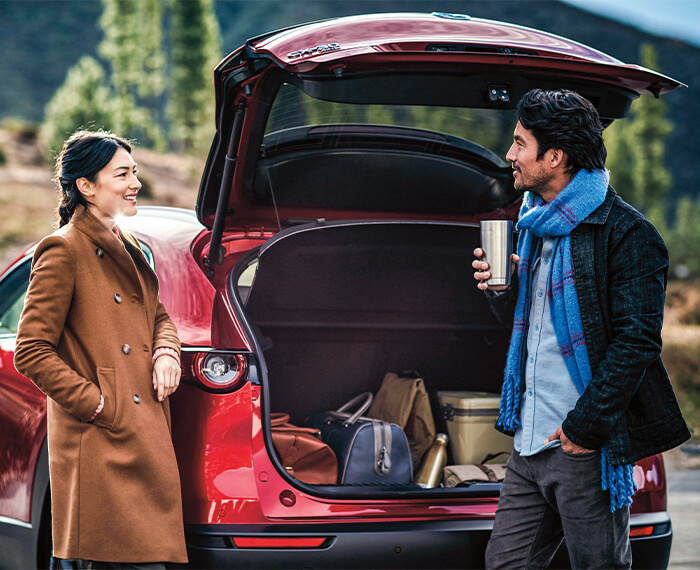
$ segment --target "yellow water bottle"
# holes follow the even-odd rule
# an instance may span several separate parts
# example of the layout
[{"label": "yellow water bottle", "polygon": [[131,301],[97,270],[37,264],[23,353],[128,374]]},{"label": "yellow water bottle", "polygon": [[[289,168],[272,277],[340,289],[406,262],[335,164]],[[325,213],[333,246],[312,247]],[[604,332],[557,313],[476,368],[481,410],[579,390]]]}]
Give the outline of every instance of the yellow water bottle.
[{"label": "yellow water bottle", "polygon": [[447,459],[447,450],[448,436],[443,433],[437,434],[433,443],[426,453],[417,474],[414,478],[414,483],[424,488],[433,488],[438,486],[443,476],[443,472]]}]

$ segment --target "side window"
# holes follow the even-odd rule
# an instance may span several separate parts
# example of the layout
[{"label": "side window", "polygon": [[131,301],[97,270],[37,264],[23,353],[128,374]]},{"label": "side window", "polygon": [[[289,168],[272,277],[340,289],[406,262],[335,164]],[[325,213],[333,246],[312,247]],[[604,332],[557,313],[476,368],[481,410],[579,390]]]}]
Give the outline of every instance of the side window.
[{"label": "side window", "polygon": [[155,272],[155,265],[153,253],[150,247],[142,241],[138,240],[140,246],[143,254],[147,262]]},{"label": "side window", "polygon": [[3,279],[0,283],[0,336],[13,336],[17,334],[19,319],[23,308],[25,296],[29,285],[29,278],[31,267],[31,256],[28,256],[17,264]]}]

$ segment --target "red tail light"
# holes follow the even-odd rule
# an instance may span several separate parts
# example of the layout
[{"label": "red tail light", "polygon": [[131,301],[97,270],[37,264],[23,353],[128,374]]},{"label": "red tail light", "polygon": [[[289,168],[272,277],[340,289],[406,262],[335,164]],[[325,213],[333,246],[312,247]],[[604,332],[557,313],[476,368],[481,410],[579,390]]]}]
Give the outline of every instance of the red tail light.
[{"label": "red tail light", "polygon": [[643,526],[645,527],[631,528],[629,535],[631,538],[636,537],[650,536],[653,534],[654,528],[653,526]]},{"label": "red tail light", "polygon": [[295,538],[288,537],[272,538],[250,537],[233,537],[232,539],[235,546],[239,548],[275,548],[279,549],[300,548],[320,548],[326,541],[327,537],[317,537]]},{"label": "red tail light", "polygon": [[248,366],[246,355],[244,354],[221,351],[198,352],[192,351],[183,351],[181,359],[182,377],[185,382],[197,385],[205,390],[220,393],[232,392],[241,386],[247,378]]}]

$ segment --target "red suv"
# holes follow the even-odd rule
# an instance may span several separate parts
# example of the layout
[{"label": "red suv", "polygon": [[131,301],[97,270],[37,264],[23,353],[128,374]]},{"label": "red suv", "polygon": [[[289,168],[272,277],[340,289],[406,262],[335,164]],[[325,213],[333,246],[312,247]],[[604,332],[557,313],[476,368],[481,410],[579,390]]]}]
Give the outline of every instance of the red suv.
[{"label": "red suv", "polygon": [[[410,568],[481,567],[498,498],[500,483],[428,489],[415,485],[311,485],[285,471],[271,441],[270,413],[285,412],[299,426],[314,412],[331,410],[364,391],[376,392],[387,371],[417,370],[433,389],[499,392],[510,333],[497,323],[473,281],[471,264],[481,218],[516,219],[519,205],[510,167],[501,157],[511,143],[515,102],[534,87],[574,89],[591,99],[606,122],[625,116],[633,99],[646,92],[658,96],[682,85],[669,78],[560,37],[513,25],[449,13],[360,15],[299,26],[254,38],[224,59],[216,70],[216,133],[201,184],[196,213],[148,208],[123,224],[140,239],[160,278],[162,298],[183,340],[183,386],[172,396],[173,436],[180,466],[188,548],[191,567],[304,568]],[[0,358],[0,565],[22,567],[44,563],[50,545],[45,437],[45,398],[12,368],[13,337],[29,270],[29,256],[24,256],[0,277]],[[638,462],[631,529],[635,568],[667,566],[672,538],[662,458],[655,456]],[[563,548],[554,564],[568,564]]]}]

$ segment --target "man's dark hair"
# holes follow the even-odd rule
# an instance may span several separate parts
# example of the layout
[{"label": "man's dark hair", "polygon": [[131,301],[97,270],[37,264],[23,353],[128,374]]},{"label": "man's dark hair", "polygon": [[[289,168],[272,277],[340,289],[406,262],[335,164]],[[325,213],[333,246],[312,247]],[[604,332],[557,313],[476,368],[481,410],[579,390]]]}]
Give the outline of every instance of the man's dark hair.
[{"label": "man's dark hair", "polygon": [[604,169],[607,153],[602,136],[603,128],[598,112],[588,99],[575,92],[567,90],[548,90],[534,89],[522,96],[517,105],[518,119],[524,128],[532,132],[538,144],[537,158],[539,161],[550,148],[563,150],[567,155],[566,173],[574,175],[581,169],[589,170]]}]

